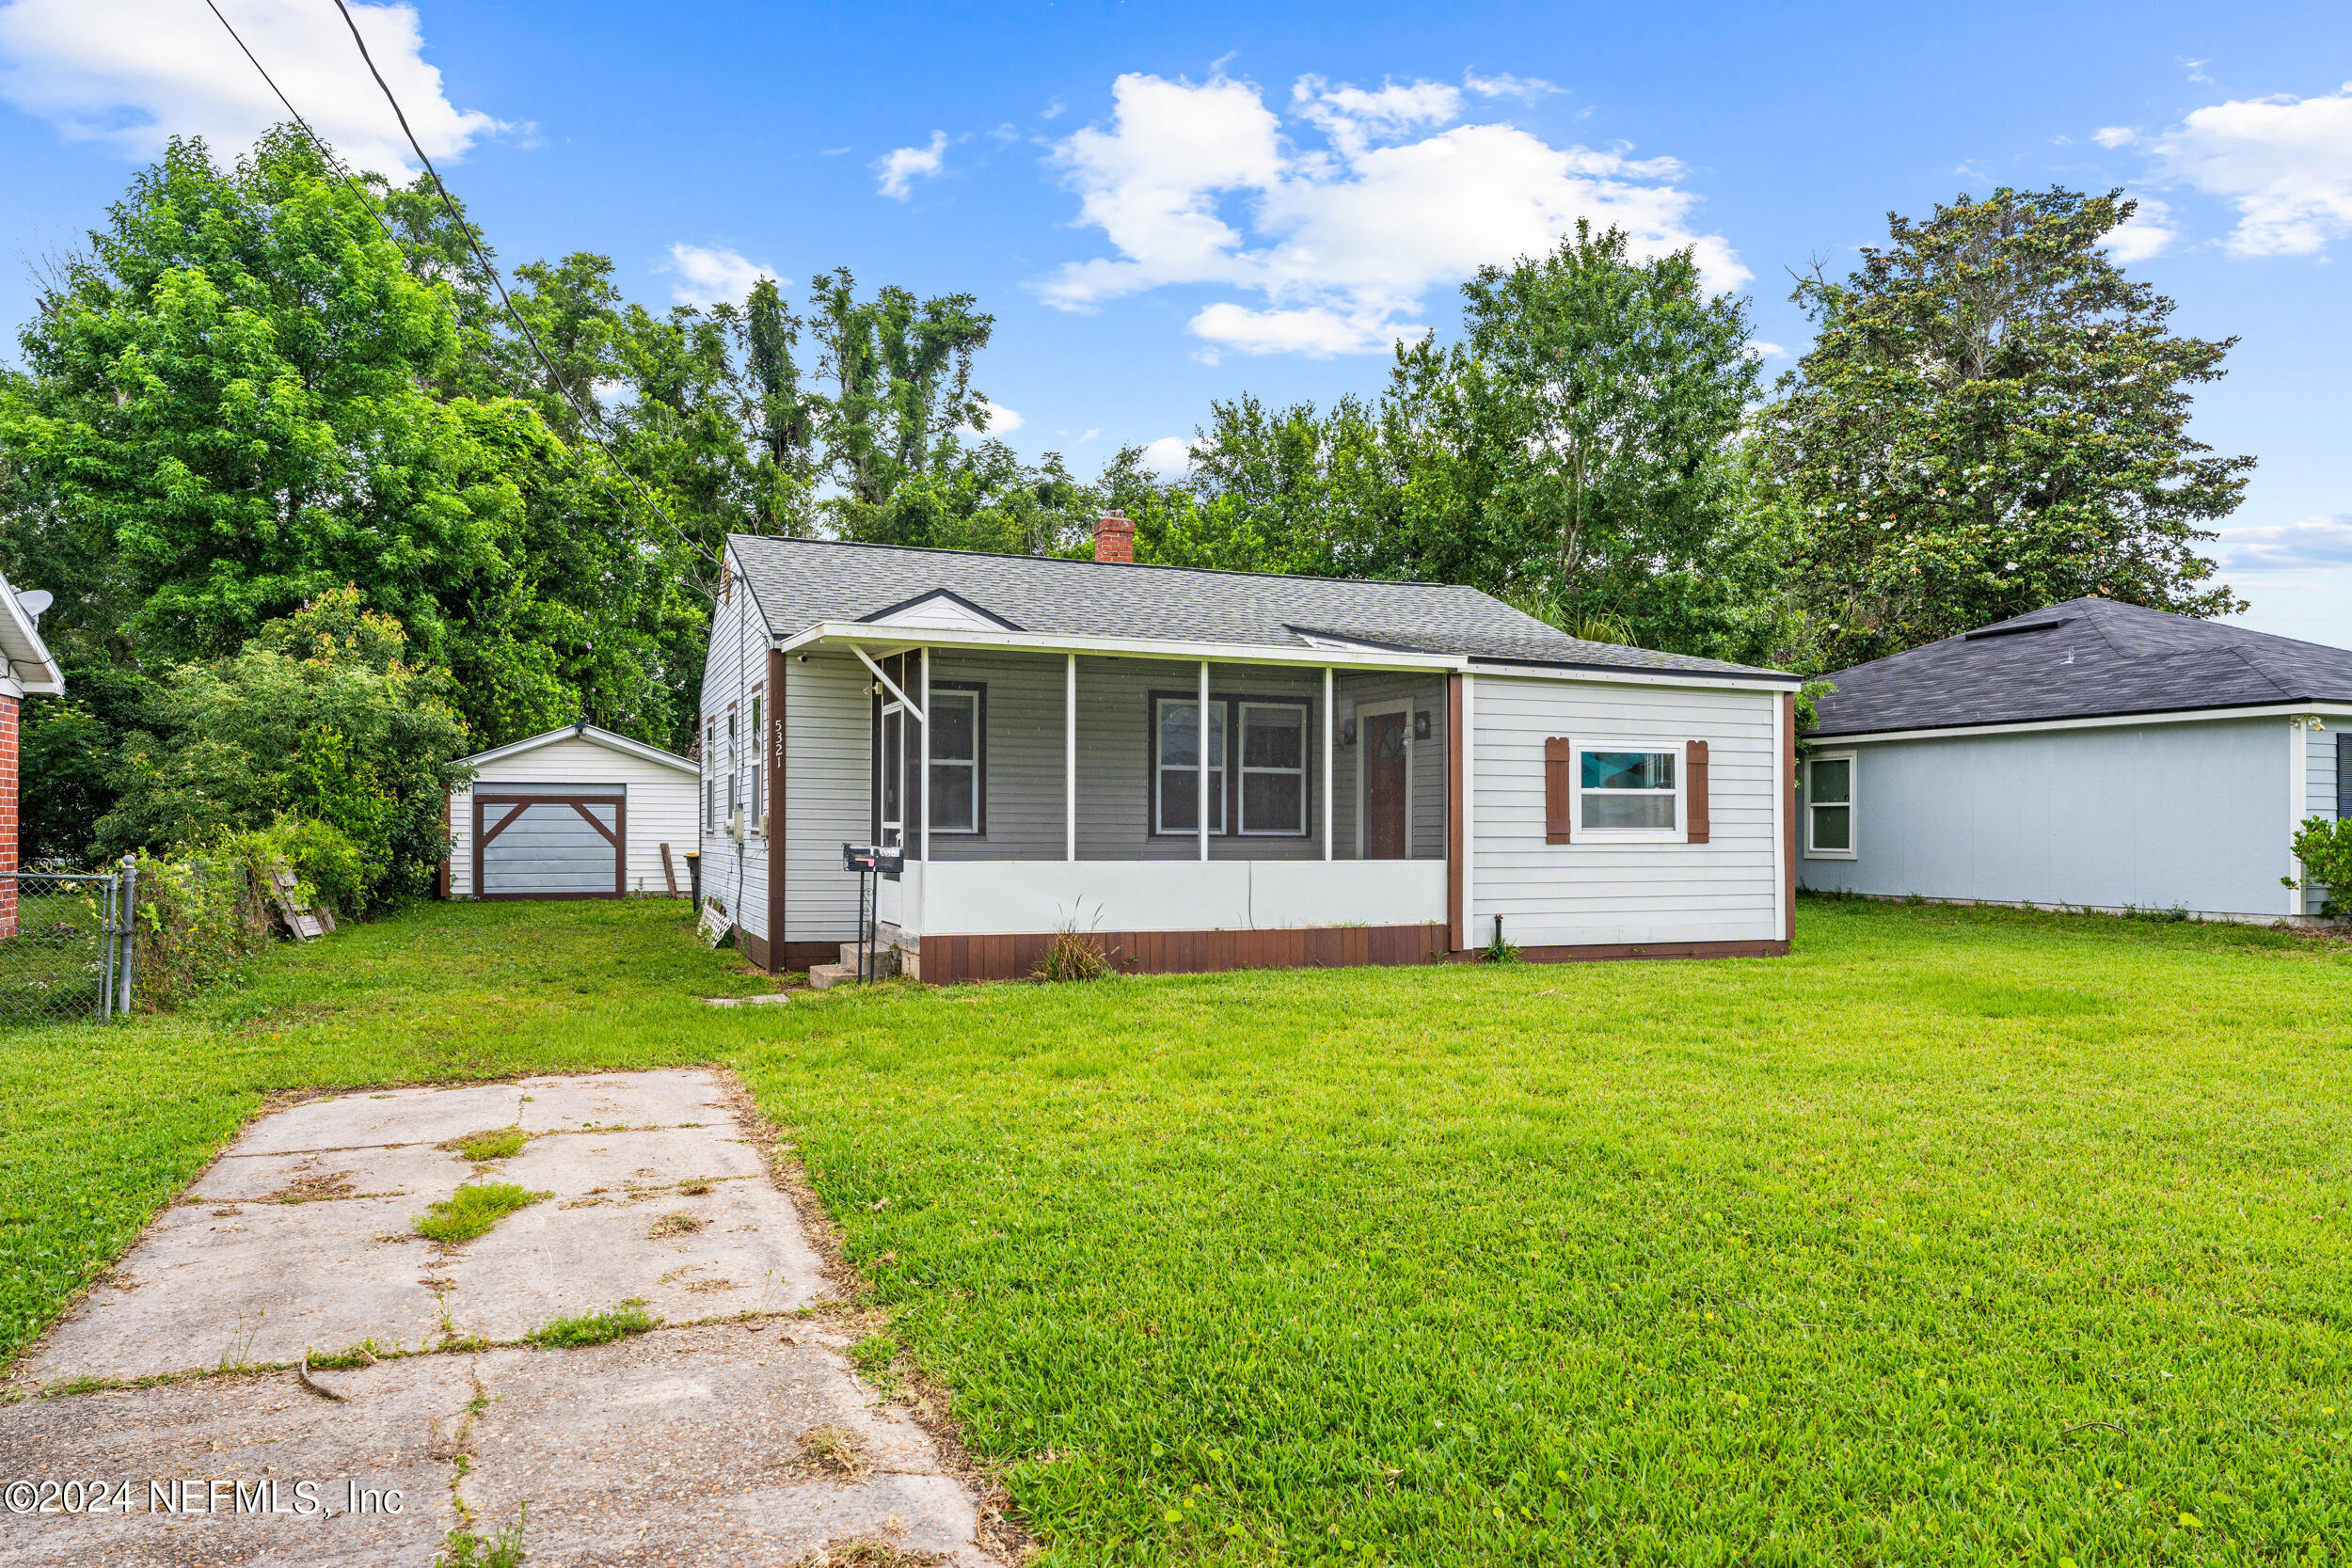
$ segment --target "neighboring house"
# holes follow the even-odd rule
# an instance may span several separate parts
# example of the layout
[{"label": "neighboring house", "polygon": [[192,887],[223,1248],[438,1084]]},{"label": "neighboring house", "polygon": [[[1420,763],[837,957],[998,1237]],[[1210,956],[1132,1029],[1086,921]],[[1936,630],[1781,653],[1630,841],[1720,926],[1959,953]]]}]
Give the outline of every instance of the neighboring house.
[{"label": "neighboring house", "polygon": [[1836,673],[1807,742],[1801,879],[1807,888],[2024,905],[2187,911],[2204,917],[2275,920],[2316,909],[2318,895],[2289,891],[2280,879],[2299,875],[2289,846],[2298,824],[2352,809],[2352,652],[2094,597],[2074,600]]},{"label": "neighboring house", "polygon": [[17,888],[14,874],[19,868],[19,752],[22,701],[26,695],[61,695],[65,689],[62,673],[40,636],[37,621],[52,600],[45,591],[17,591],[0,577],[0,938],[15,934],[18,923]]},{"label": "neighboring house", "polygon": [[612,897],[686,893],[690,868],[684,857],[696,842],[696,766],[691,760],[581,722],[515,742],[462,760],[476,774],[470,786],[451,792],[448,809],[453,848],[442,869],[442,892],[446,896],[519,899]]},{"label": "neighboring house", "polygon": [[1773,671],[1573,640],[1468,587],[1212,572],[1132,564],[1132,524],[1104,518],[1091,562],[742,536],[728,540],[703,689],[703,883],[756,964],[776,970],[831,961],[858,934],[859,879],[842,865],[845,842],[900,845],[906,867],[879,885],[879,931],[928,982],[1028,974],[1058,928],[1094,930],[1122,968],[1153,971],[1421,961],[1485,947],[1499,932],[1533,958],[1764,955],[1787,951],[1790,900],[1794,677]]}]

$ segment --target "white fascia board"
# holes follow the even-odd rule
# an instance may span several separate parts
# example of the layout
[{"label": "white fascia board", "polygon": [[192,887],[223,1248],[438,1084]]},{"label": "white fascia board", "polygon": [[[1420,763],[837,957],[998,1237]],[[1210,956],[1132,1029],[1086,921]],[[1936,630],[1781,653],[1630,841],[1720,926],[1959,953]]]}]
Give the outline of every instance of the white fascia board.
[{"label": "white fascia board", "polygon": [[2337,703],[2307,703],[2122,714],[2017,722],[1849,734],[1807,734],[1799,737],[1804,744],[1815,747],[2047,732],[2051,731],[2189,722],[2209,722],[2269,717],[2313,716],[2352,719],[2352,705]]},{"label": "white fascia board", "polygon": [[1467,669],[1468,660],[1458,656],[1209,643],[1179,641],[969,630],[922,631],[919,638],[910,638],[918,628],[881,626],[866,623],[826,622],[772,641],[778,652],[790,652],[826,641],[903,649],[914,646],[950,647],[1014,652],[1066,653],[1199,662],[1417,669],[1450,672]]},{"label": "white fascia board", "polygon": [[485,752],[459,759],[457,765],[474,768],[566,740],[579,739],[689,774],[700,774],[696,763],[660,749],[592,725],[588,726],[569,726],[516,741]]},{"label": "white fascia board", "polygon": [[1519,678],[1591,684],[1627,684],[1773,693],[1800,691],[1804,682],[1804,677],[1779,674],[1744,676],[1715,674],[1705,672],[1664,672],[1599,666],[1566,667],[1519,664],[1472,658],[1469,665],[1484,677],[1503,679]]}]

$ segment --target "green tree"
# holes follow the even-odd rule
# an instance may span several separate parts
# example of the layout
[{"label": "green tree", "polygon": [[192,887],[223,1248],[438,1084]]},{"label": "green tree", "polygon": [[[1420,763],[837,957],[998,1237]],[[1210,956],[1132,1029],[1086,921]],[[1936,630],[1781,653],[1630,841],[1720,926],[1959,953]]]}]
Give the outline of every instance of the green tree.
[{"label": "green tree", "polygon": [[2240,499],[2253,458],[2217,456],[2187,434],[2192,388],[2218,379],[2230,341],[2178,337],[2168,326],[2174,302],[2126,277],[2100,242],[2134,211],[2120,196],[2001,189],[1983,201],[1963,198],[1918,224],[1890,213],[1890,241],[1842,281],[1816,272],[1794,291],[1820,328],[1814,347],[1784,379],[1761,426],[1777,502],[1803,531],[1791,578],[1804,586],[1832,666],[1872,658],[2068,598],[2094,594],[2194,615],[2227,614],[2244,607],[2198,550]]},{"label": "green tree", "polygon": [[470,748],[466,727],[450,701],[447,675],[406,662],[407,637],[397,619],[365,609],[358,590],[345,587],[263,628],[234,656],[176,666],[165,674],[148,704],[146,727],[126,736],[116,767],[116,806],[96,824],[100,849],[110,857],[135,848],[183,851],[290,816],[327,823],[358,847],[369,900],[424,891],[447,847],[442,819],[444,791],[463,778],[453,762]]}]

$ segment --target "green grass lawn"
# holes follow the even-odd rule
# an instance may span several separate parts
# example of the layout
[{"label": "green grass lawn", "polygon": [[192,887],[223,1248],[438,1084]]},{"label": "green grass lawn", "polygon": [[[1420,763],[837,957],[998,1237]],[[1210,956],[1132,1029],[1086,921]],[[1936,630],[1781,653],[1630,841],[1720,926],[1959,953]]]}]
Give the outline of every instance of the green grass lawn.
[{"label": "green grass lawn", "polygon": [[691,944],[673,905],[437,907],[270,958],[250,986],[117,1031],[0,1035],[0,1334],[17,1350],[274,1089],[707,1061],[733,1066],[794,1137],[907,1354],[954,1399],[974,1452],[996,1465],[1051,1561],[1771,1562],[2344,1562],[2352,1530],[2352,956],[2267,931],[1877,905],[1806,903],[1789,960],[1302,973],[873,992],[771,1008],[705,1009],[689,997],[756,984]]}]

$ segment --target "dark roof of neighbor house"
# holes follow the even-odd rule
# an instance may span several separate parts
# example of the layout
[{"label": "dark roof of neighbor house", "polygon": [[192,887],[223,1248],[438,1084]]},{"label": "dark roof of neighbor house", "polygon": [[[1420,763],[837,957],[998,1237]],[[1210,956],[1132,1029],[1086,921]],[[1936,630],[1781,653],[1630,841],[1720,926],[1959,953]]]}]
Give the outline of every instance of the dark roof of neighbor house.
[{"label": "dark roof of neighbor house", "polygon": [[2058,720],[2352,700],[2352,652],[2099,597],[2064,602],[1829,675],[1837,689],[1820,701],[1816,737]]},{"label": "dark roof of neighbor house", "polygon": [[772,634],[788,637],[819,623],[864,621],[942,590],[1019,630],[1049,636],[1136,638],[1218,645],[1301,649],[1317,634],[1394,649],[1538,665],[1769,678],[1783,673],[1729,662],[1586,641],[1568,636],[1470,587],[1440,584],[1299,577],[736,534],[731,546]]}]

